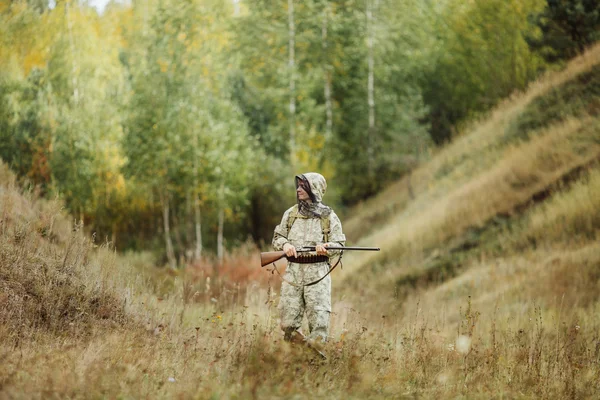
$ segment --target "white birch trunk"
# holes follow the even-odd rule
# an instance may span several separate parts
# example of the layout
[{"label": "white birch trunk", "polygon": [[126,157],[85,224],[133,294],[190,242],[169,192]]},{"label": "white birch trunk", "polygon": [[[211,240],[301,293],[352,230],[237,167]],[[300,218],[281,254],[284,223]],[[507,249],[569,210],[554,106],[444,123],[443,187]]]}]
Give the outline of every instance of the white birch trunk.
[{"label": "white birch trunk", "polygon": [[328,29],[328,19],[330,6],[328,0],[324,10],[322,30],[322,46],[324,61],[323,69],[324,75],[324,91],[326,115],[326,122],[325,141],[327,144],[330,140],[332,135],[332,112],[331,89],[331,68],[328,62],[328,43],[327,39]]},{"label": "white birch trunk", "polygon": [[222,265],[224,255],[223,242],[223,237],[224,215],[224,210],[222,207],[219,209],[218,220],[218,226],[217,249],[217,253],[218,261],[219,265]]},{"label": "white birch trunk", "polygon": [[200,203],[199,195],[197,192],[199,183],[198,180],[198,137],[198,131],[196,128],[194,131],[194,159],[193,182],[194,187],[193,194],[194,211],[195,221],[195,235],[196,241],[195,245],[194,258],[196,262],[201,258],[202,252],[201,218]]},{"label": "white birch trunk", "polygon": [[170,235],[169,212],[169,205],[168,194],[166,194],[161,191],[161,200],[163,211],[163,220],[166,249],[166,253],[168,260],[169,264],[172,268],[176,268],[176,261],[175,257],[172,243]]},{"label": "white birch trunk", "polygon": [[374,61],[373,52],[374,40],[373,17],[373,9],[372,0],[367,0],[367,32],[368,64],[368,120],[367,145],[368,167],[369,176],[373,174],[373,157],[374,149],[373,142],[375,138],[375,110],[374,87]]},{"label": "white birch trunk", "polygon": [[218,221],[217,244],[217,252],[218,262],[221,266],[223,259],[224,255],[223,240],[224,213],[224,185],[225,184],[221,183],[220,191],[219,195],[220,201],[218,217]]},{"label": "white birch trunk", "polygon": [[295,87],[295,34],[294,11],[294,7],[293,0],[288,0],[288,16],[289,30],[288,34],[289,36],[289,56],[288,65],[290,78],[289,85],[290,95],[289,100],[290,126],[289,143],[291,156],[290,157],[292,167],[294,167],[296,163],[296,149],[295,116],[296,110]]},{"label": "white birch trunk", "polygon": [[76,105],[79,101],[79,95],[77,79],[77,69],[75,53],[75,47],[73,38],[72,27],[72,21],[70,7],[70,1],[66,1],[66,12],[67,24],[69,35],[69,39],[72,61],[72,68],[71,77],[73,89],[73,96],[74,102]]},{"label": "white birch trunk", "polygon": [[202,244],[201,221],[201,211],[198,196],[196,195],[194,199],[195,226],[196,245],[195,248],[194,257],[196,261],[200,259],[202,254]]}]

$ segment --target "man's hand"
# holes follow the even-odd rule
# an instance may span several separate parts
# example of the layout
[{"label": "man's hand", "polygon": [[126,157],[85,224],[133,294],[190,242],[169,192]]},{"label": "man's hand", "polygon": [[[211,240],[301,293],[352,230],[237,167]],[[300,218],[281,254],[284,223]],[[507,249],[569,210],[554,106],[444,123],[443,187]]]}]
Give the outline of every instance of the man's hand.
[{"label": "man's hand", "polygon": [[321,245],[316,245],[315,249],[317,253],[317,255],[327,255],[328,253],[327,248],[326,250],[327,244],[323,244]]},{"label": "man's hand", "polygon": [[283,245],[283,250],[287,257],[297,257],[297,253],[296,249],[292,244],[288,243],[287,243]]}]

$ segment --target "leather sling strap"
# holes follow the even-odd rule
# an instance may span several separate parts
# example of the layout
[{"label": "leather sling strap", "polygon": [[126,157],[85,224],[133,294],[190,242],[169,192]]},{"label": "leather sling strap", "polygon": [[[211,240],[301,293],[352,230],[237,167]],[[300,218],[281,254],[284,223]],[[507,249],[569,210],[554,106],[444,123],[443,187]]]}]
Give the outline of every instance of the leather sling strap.
[{"label": "leather sling strap", "polygon": [[316,280],[306,284],[298,284],[290,281],[285,278],[279,271],[275,263],[272,264],[274,269],[284,282],[285,282],[292,286],[297,287],[306,287],[315,285],[321,281],[326,277],[341,263],[343,252],[343,250],[342,250],[336,262],[333,266],[329,268],[328,272],[320,278]]},{"label": "leather sling strap", "polygon": [[[274,269],[281,278],[284,281],[292,286],[297,287],[306,287],[315,285],[321,281],[326,277],[341,263],[343,252],[343,250],[341,250],[338,259],[332,267],[328,259],[327,262],[330,267],[327,273],[317,280],[314,281],[307,284],[297,284],[286,279],[283,276],[279,271],[274,262],[273,265]],[[330,221],[329,216],[320,218],[323,237],[323,243],[328,243],[330,234]],[[294,222],[299,218],[306,218],[301,216],[299,212],[298,205],[294,205],[290,213],[287,223],[287,227],[288,235]]]}]

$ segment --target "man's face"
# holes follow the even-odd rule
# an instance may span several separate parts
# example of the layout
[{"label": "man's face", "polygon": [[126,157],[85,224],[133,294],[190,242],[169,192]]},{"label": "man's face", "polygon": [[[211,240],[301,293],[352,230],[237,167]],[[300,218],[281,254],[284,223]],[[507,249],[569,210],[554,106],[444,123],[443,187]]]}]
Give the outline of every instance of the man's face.
[{"label": "man's face", "polygon": [[305,190],[306,184],[304,181],[300,181],[296,191],[297,192],[297,196],[299,200],[306,201],[310,202],[311,200],[309,195],[306,189]]}]

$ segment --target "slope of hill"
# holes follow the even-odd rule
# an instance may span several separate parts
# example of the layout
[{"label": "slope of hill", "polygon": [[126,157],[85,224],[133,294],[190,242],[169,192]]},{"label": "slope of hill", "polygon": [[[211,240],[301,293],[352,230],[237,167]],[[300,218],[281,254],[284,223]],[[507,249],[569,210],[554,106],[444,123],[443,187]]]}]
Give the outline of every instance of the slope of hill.
[{"label": "slope of hill", "polygon": [[79,232],[79,227],[72,224],[60,213],[60,203],[39,200],[32,191],[23,191],[16,185],[13,174],[0,164],[0,272],[0,326],[9,332],[10,341],[19,341],[19,335],[29,336],[38,331],[52,332],[58,335],[87,335],[95,324],[127,324],[122,304],[111,287],[99,283],[100,277],[111,272],[110,254],[103,254],[99,257],[89,258],[89,251],[94,245]]},{"label": "slope of hill", "polygon": [[600,323],[597,312],[600,307],[600,153],[600,45],[571,62],[562,72],[550,74],[533,84],[527,92],[506,100],[484,120],[476,123],[412,174],[356,209],[345,225],[352,243],[382,246],[381,254],[348,255],[342,280],[338,286],[346,300],[362,298],[355,306],[364,310],[376,308],[407,322],[417,311],[449,327],[461,319],[461,308],[468,300],[480,313],[504,320],[528,321],[537,306],[544,317],[557,319],[560,312],[569,316],[568,322],[579,326],[577,321],[586,320],[589,335]]}]

